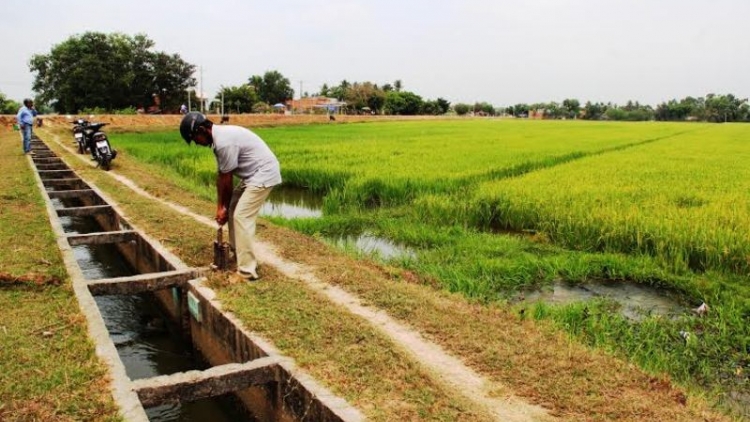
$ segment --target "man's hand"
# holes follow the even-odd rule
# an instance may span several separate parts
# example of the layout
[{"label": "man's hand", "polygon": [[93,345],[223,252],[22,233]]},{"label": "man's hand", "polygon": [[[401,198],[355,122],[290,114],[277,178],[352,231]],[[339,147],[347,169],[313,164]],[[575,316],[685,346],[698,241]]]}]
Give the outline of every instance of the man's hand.
[{"label": "man's hand", "polygon": [[230,206],[232,196],[232,192],[233,184],[232,186],[233,177],[231,173],[218,173],[217,182],[217,192],[218,196],[216,220],[219,225],[222,225],[227,222],[229,216],[227,210]]},{"label": "man's hand", "polygon": [[216,220],[217,223],[221,226],[227,223],[228,219],[228,212],[226,208],[222,206],[217,209]]}]

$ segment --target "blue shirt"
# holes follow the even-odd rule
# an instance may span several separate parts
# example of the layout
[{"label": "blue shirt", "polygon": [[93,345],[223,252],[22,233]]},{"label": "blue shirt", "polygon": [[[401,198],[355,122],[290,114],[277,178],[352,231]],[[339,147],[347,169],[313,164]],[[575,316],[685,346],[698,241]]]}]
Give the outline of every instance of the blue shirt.
[{"label": "blue shirt", "polygon": [[32,111],[24,105],[19,111],[16,117],[19,124],[28,125],[33,125],[33,119],[34,115]]}]

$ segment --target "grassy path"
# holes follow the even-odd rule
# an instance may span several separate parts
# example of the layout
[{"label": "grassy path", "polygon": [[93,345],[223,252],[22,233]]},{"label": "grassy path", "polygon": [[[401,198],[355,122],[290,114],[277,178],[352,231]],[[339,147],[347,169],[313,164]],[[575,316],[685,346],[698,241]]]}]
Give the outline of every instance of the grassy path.
[{"label": "grassy path", "polygon": [[7,421],[23,420],[56,421],[99,421],[118,420],[117,411],[109,394],[105,369],[95,358],[93,344],[88,340],[85,319],[79,311],[47,217],[47,213],[27,158],[22,155],[18,132],[0,132],[0,166],[5,174],[0,181],[0,329],[0,420]]}]

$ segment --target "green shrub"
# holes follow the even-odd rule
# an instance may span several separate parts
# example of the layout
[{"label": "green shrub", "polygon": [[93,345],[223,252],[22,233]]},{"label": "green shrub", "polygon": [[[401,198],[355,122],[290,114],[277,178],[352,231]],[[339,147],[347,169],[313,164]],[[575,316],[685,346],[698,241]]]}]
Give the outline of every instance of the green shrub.
[{"label": "green shrub", "polygon": [[466,104],[459,103],[454,106],[454,111],[460,116],[466,115],[472,107],[470,105]]}]

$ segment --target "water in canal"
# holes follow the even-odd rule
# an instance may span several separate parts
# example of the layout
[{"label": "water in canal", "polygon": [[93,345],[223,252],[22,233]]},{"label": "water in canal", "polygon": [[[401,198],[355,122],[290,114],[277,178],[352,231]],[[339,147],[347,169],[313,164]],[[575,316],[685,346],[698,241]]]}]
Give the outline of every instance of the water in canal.
[{"label": "water in canal", "polygon": [[[95,300],[112,340],[125,367],[128,376],[132,379],[146,378],[191,370],[207,369],[208,365],[195,352],[191,345],[182,335],[179,328],[169,318],[151,294],[96,296]],[[145,409],[150,420],[163,422],[172,421],[243,421],[251,419],[232,397],[228,395],[193,402],[161,405]],[[136,274],[113,244],[98,245],[79,245],[72,248],[75,257],[86,279],[90,280],[128,276]],[[60,217],[65,233],[94,233],[102,230],[94,217]],[[52,199],[56,208],[82,206],[81,200],[73,199]]]}]

